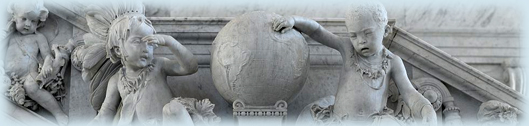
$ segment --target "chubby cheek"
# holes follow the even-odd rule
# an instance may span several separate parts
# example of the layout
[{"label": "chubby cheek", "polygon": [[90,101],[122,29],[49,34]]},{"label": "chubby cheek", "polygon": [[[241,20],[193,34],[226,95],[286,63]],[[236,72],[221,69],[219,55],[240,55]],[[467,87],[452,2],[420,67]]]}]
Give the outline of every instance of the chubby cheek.
[{"label": "chubby cheek", "polygon": [[30,27],[31,30],[35,31],[37,27],[37,24],[35,23],[33,23]]},{"label": "chubby cheek", "polygon": [[24,30],[24,25],[22,24],[17,23],[16,25],[16,29],[20,31]]},{"label": "chubby cheek", "polygon": [[154,49],[150,48],[152,49],[147,50],[150,52],[148,52],[149,58],[150,60],[154,59],[154,55],[153,52],[154,54]]},{"label": "chubby cheek", "polygon": [[354,51],[356,52],[360,52],[362,47],[360,46],[362,45],[360,45],[358,40],[351,40],[352,42],[353,48],[354,46]]},{"label": "chubby cheek", "polygon": [[350,39],[352,45],[356,48],[358,48],[360,44],[359,45],[359,40],[357,39]]}]

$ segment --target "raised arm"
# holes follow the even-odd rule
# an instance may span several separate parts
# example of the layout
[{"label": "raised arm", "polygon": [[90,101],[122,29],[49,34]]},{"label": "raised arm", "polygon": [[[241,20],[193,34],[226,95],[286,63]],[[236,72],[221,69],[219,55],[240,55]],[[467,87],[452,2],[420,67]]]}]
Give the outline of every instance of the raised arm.
[{"label": "raised arm", "polygon": [[332,33],[324,28],[319,24],[315,21],[307,18],[296,16],[286,16],[274,20],[273,23],[273,29],[276,31],[283,33],[293,28],[303,33],[304,33],[314,40],[322,44],[342,52],[343,48],[342,38]]},{"label": "raised arm", "polygon": [[167,35],[157,34],[151,36],[147,36],[142,39],[143,41],[147,41],[149,43],[157,44],[162,46],[166,46],[174,55],[177,58],[174,60],[170,60],[166,58],[160,58],[157,60],[160,60],[163,64],[163,68],[166,74],[170,76],[189,75],[197,72],[198,70],[198,64],[195,57],[194,56],[191,52],[172,37]]},{"label": "raised arm", "polygon": [[437,118],[434,110],[430,102],[414,89],[411,83],[408,78],[404,65],[400,57],[396,56],[392,60],[391,76],[396,84],[398,88],[400,93],[403,97],[404,102],[409,106],[412,112],[412,116],[416,118],[422,118],[422,125],[428,125],[433,126],[437,125]]}]

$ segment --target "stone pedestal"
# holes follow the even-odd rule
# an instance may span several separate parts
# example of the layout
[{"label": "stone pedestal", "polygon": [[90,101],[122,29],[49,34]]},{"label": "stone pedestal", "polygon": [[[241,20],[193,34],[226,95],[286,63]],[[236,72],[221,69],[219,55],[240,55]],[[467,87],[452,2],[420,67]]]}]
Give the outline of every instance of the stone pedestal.
[{"label": "stone pedestal", "polygon": [[275,105],[271,106],[253,106],[245,105],[245,103],[240,100],[237,100],[233,102],[233,114],[236,121],[239,126],[265,126],[271,125],[278,126],[282,125],[284,121],[287,114],[287,104],[284,100],[280,100],[275,103]]}]

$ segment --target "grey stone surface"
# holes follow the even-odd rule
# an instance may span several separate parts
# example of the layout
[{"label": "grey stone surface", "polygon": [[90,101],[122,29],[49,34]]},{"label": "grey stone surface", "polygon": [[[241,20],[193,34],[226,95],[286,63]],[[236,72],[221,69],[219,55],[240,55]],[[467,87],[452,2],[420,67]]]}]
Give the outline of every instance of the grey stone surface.
[{"label": "grey stone surface", "polygon": [[247,105],[264,106],[269,106],[274,105],[276,101],[280,100],[291,101],[294,96],[301,90],[306,79],[309,66],[309,53],[308,46],[300,32],[292,30],[283,34],[276,32],[272,29],[272,23],[275,18],[280,18],[280,16],[273,13],[256,11],[258,12],[249,12],[231,20],[220,30],[212,44],[210,61],[213,79],[213,82],[222,96],[231,103],[236,100],[240,100]]},{"label": "grey stone surface", "polygon": [[[11,16],[8,25],[8,35],[5,39],[7,44],[6,50],[1,50],[6,52],[5,57],[7,60],[2,60],[5,64],[1,65],[5,70],[5,74],[11,77],[11,86],[6,95],[18,105],[35,110],[41,108],[51,113],[59,125],[66,125],[68,122],[68,116],[63,109],[68,109],[60,104],[68,101],[65,97],[66,92],[65,87],[64,74],[69,56],[69,50],[60,44],[55,44],[59,29],[65,27],[60,27],[56,18],[51,17],[48,10],[44,6],[42,1],[33,1],[29,2],[15,2],[8,5],[8,11]],[[44,29],[39,29],[47,24],[51,25]]]},{"label": "grey stone surface", "polygon": [[455,88],[449,85],[447,85],[445,84],[448,89],[453,97],[454,97],[454,103],[460,108],[461,120],[464,123],[462,124],[476,125],[477,123],[477,117],[476,115],[479,109],[477,106],[479,106],[482,102],[466,94],[465,91],[462,91]]},{"label": "grey stone surface", "polygon": [[85,82],[82,78],[81,75],[81,71],[79,71],[75,69],[70,64],[69,81],[69,89],[67,97],[68,95],[69,102],[67,102],[69,118],[70,119],[72,124],[77,125],[85,124],[95,117],[96,113],[96,112],[92,107],[90,103],[89,96],[89,83]]},{"label": "grey stone surface", "polygon": [[311,109],[314,120],[322,124],[363,123],[376,125],[381,123],[396,124],[401,121],[407,122],[406,119],[399,119],[392,116],[393,111],[386,109],[390,86],[390,81],[393,80],[395,86],[396,86],[403,104],[409,105],[409,117],[417,120],[415,123],[423,125],[436,125],[437,121],[435,115],[435,109],[431,106],[429,101],[422,96],[412,85],[409,80],[402,60],[399,56],[392,53],[385,48],[383,42],[392,42],[394,35],[398,32],[392,32],[393,22],[389,22],[385,8],[381,3],[373,2],[365,2],[348,8],[345,21],[346,30],[350,37],[340,37],[323,28],[316,21],[302,17],[294,16],[285,16],[278,20],[274,21],[274,30],[280,32],[293,28],[307,35],[319,43],[339,51],[342,57],[343,67],[340,72],[339,83],[335,102],[333,106],[320,106],[316,103]]},{"label": "grey stone surface", "polygon": [[[490,65],[487,67],[479,67],[479,70],[485,71],[501,64],[502,62],[511,58],[519,58],[521,54],[520,43],[520,28],[522,19],[520,14],[522,10],[520,6],[512,1],[498,2],[486,1],[477,3],[468,1],[446,1],[442,2],[438,1],[420,2],[414,1],[392,2],[394,1],[381,1],[387,8],[389,18],[398,20],[396,25],[404,29],[446,52],[470,65]],[[281,0],[271,1],[248,1],[216,2],[218,1],[204,3],[197,1],[181,3],[176,1],[172,2],[162,2],[158,1],[146,2],[147,12],[148,16],[163,17],[233,17],[251,11],[266,11],[273,12],[283,15],[296,15],[313,18],[322,18],[331,19],[344,17],[346,8],[356,1],[350,1],[332,0],[324,2],[311,2],[280,1],[281,5],[274,4]],[[69,19],[70,23],[81,28],[86,28],[83,18],[84,12],[81,11],[83,2],[50,2],[50,11],[59,10],[57,13],[64,13],[61,17]],[[495,72],[485,72],[494,78],[506,83],[505,77],[496,75]],[[487,53],[489,52],[502,52],[500,53]]]},{"label": "grey stone surface", "polygon": [[[338,53],[336,51],[318,44],[314,44],[313,40],[307,39],[309,43],[311,52],[311,69],[309,73],[309,77],[303,89],[297,99],[290,103],[288,121],[296,117],[296,113],[300,112],[303,106],[321,97],[334,94],[337,87],[328,84],[337,84],[337,78],[339,73],[341,58],[331,55]],[[208,67],[208,50],[204,50],[204,48],[210,48],[208,43],[212,41],[207,33],[218,31],[220,29],[219,25],[222,25],[228,21],[221,20],[224,18],[219,18],[214,21],[205,24],[196,22],[197,23],[190,23],[194,25],[203,25],[200,27],[183,27],[186,25],[182,25],[180,30],[175,31],[171,33],[172,29],[163,29],[170,24],[178,26],[181,24],[191,24],[187,22],[177,23],[169,23],[172,18],[159,18],[155,19],[151,18],[155,23],[161,25],[154,25],[161,31],[168,34],[174,34],[176,38],[181,37],[181,41],[192,49],[189,49],[196,54],[200,54],[200,57],[205,56],[204,61],[199,58],[199,62],[204,67]],[[453,97],[457,100],[465,103],[460,103],[456,102],[456,104],[462,104],[461,109],[467,108],[467,110],[462,110],[462,117],[464,121],[469,120],[473,120],[474,115],[467,113],[476,113],[477,111],[472,111],[472,106],[479,103],[481,101],[471,100],[464,100],[460,99],[470,98],[467,94],[462,94],[461,93]],[[328,29],[335,29],[336,33],[340,32],[339,27],[343,27],[345,25],[338,23],[334,23],[335,20],[327,20],[322,19],[318,20]],[[430,77],[432,76],[420,69],[414,68],[411,73],[413,73],[411,78]],[[208,19],[206,18],[189,18],[183,20],[186,21],[193,22]],[[162,48],[157,54],[161,56],[165,56],[165,54]],[[317,77],[316,75],[312,76],[313,73],[319,73],[324,71]],[[189,35],[185,35],[184,31],[191,31]],[[490,73],[499,74],[493,70],[490,70]],[[498,65],[491,65],[498,69],[500,69]],[[321,85],[329,85],[329,87],[323,86]],[[312,89],[306,89],[312,86]],[[310,79],[312,78],[320,78],[318,79]]]},{"label": "grey stone surface", "polygon": [[461,90],[465,90],[467,94],[468,94],[481,101],[484,101],[492,99],[500,99],[514,106],[522,106],[525,104],[521,94],[511,89],[504,84],[468,65],[438,49],[401,29],[395,28],[397,32],[395,38],[393,38],[391,43],[389,49],[402,57],[407,62],[432,75]]},{"label": "grey stone surface", "polygon": [[[105,4],[97,4],[88,6],[86,10],[86,20],[91,33],[82,38],[92,35],[94,40],[85,39],[85,45],[76,48],[73,54],[75,67],[82,70],[83,79],[90,82],[91,103],[98,112],[95,118],[91,121],[89,125],[109,125],[116,121],[118,125],[144,124],[151,125],[172,125],[178,123],[183,125],[204,124],[217,123],[221,121],[213,112],[214,105],[208,99],[200,100],[193,98],[187,98],[175,97],[169,86],[175,83],[168,83],[167,76],[184,76],[198,72],[198,65],[194,56],[186,47],[170,36],[156,33],[151,23],[144,15],[144,7],[140,2],[118,1]],[[166,47],[176,59],[169,59],[161,57],[154,57],[154,49],[159,46]],[[110,62],[112,63],[111,67],[104,68]],[[98,82],[110,77],[107,82]],[[118,72],[106,72],[112,69]],[[102,90],[98,92],[94,88]],[[122,64],[116,66],[113,64]],[[107,76],[98,76],[102,74]]]},{"label": "grey stone surface", "polygon": [[50,118],[46,118],[41,115],[34,112],[33,111],[26,108],[21,107],[17,105],[9,99],[5,98],[0,98],[3,101],[0,101],[0,102],[3,108],[4,107],[1,111],[2,113],[0,117],[2,119],[7,121],[3,123],[5,123],[9,124],[24,125],[41,125],[52,126],[56,126],[58,125],[54,122],[50,121]]},{"label": "grey stone surface", "polygon": [[491,100],[481,104],[477,115],[478,117],[478,122],[479,122],[485,126],[500,125],[514,126],[519,124],[518,118],[519,114],[522,114],[522,112],[508,104],[497,100]]},{"label": "grey stone surface", "polygon": [[[504,77],[497,75],[497,72],[487,71],[500,65],[504,61],[510,58],[519,58],[521,54],[520,43],[520,28],[522,20],[520,13],[522,12],[521,7],[511,1],[505,2],[479,2],[479,3],[464,1],[423,1],[419,2],[415,1],[405,1],[401,2],[387,1],[382,1],[388,11],[388,17],[397,20],[395,25],[413,34],[453,56],[473,66],[481,66],[477,68],[496,79],[505,82]],[[281,1],[282,5],[277,5],[275,1],[227,2],[216,2],[206,3],[192,2],[187,4],[169,3],[163,3],[167,6],[172,5],[170,16],[169,14],[164,16],[179,17],[233,17],[249,11],[266,11],[273,12],[283,15],[295,15],[314,18],[344,18],[346,8],[356,1],[347,1],[332,0],[324,2],[316,2],[312,3],[296,2],[291,1],[287,2]]]},{"label": "grey stone surface", "polygon": [[[505,83],[506,75],[498,71],[505,71],[500,64],[507,58],[517,58],[523,56],[520,52],[520,25],[522,24],[520,8],[514,3],[491,3],[487,1],[478,4],[470,2],[419,2],[412,4],[408,1],[403,2],[383,1],[388,11],[389,18],[397,19],[396,25],[442,50],[454,57],[468,64],[493,78]],[[168,83],[176,83],[170,87],[176,96],[191,97],[199,99],[208,98],[216,105],[214,111],[223,118],[222,122],[230,122],[232,116],[231,105],[225,101],[214,87],[209,64],[211,43],[217,32],[233,17],[249,11],[260,10],[275,12],[282,15],[298,15],[318,19],[326,29],[333,29],[334,33],[344,35],[344,25],[339,23],[332,23],[336,20],[343,20],[345,9],[351,1],[346,2],[340,1],[328,1],[315,4],[298,3],[289,1],[282,5],[277,5],[272,1],[262,4],[258,2],[247,2],[237,3],[222,1],[224,2],[208,2],[164,3],[170,10],[155,9],[147,14],[154,16],[172,16],[188,19],[172,21],[169,17],[166,21],[158,20],[162,18],[153,19],[155,29],[160,33],[171,35],[187,47],[196,57],[200,65],[199,71],[193,75],[180,77],[168,77]],[[337,88],[337,83],[342,62],[338,52],[307,39],[310,49],[311,65],[307,81],[297,98],[290,103],[287,120],[287,124],[292,124],[303,107],[311,102],[328,95],[335,95]],[[461,115],[463,122],[467,124],[476,119],[477,107],[482,102],[465,93],[472,90],[461,90],[446,84],[455,99],[457,106],[461,108]],[[61,3],[63,7],[75,13],[68,12],[62,13],[70,16],[58,16],[60,27],[58,36],[68,36],[73,31],[69,27],[74,26],[74,32],[84,31],[80,22],[84,17],[82,12],[76,12],[84,9],[82,5],[71,6],[67,2]],[[93,113],[92,109],[83,104],[83,99],[87,99],[89,95],[85,94],[70,100],[70,116],[75,116],[81,113]],[[433,77],[429,73],[417,68],[407,68],[414,72],[410,78]],[[175,58],[169,55],[168,50],[161,47],[155,51],[155,56]],[[54,11],[51,6],[60,4],[45,4],[50,6],[50,18],[65,10]],[[64,43],[71,37],[57,37],[52,43]],[[78,86],[77,89],[70,89],[70,93],[81,92],[83,86]],[[192,20],[194,19],[209,19],[206,17],[216,17],[209,21]],[[147,8],[154,7],[161,5],[147,5]]]},{"label": "grey stone surface", "polygon": [[[457,58],[472,66],[485,65],[489,65],[486,67],[482,66],[477,68],[483,72],[496,67],[509,58],[519,58],[521,54],[520,41],[521,7],[511,1],[501,2],[495,2],[487,1],[478,3],[463,1],[449,1],[441,2],[437,1],[423,2],[406,1],[402,2],[382,1],[388,11],[389,18],[398,20],[396,25],[404,29]],[[288,1],[290,2],[281,1],[282,5],[273,4],[278,1],[255,1],[211,2],[203,3],[198,1],[181,3],[179,2],[161,2],[157,1],[145,3],[147,8],[153,8],[147,10],[148,16],[163,17],[233,17],[251,11],[266,11],[273,12],[283,15],[296,15],[314,18],[324,18],[328,19],[337,18],[343,18],[347,7],[356,1],[350,1],[330,0],[332,1],[310,3],[298,2]],[[49,4],[58,9],[70,8],[71,14],[66,13],[63,18],[72,19],[71,23],[76,24],[83,24],[82,20],[83,16],[74,16],[85,14],[79,11],[84,7],[75,2],[74,7],[66,3]],[[497,72],[484,72],[494,78],[506,83],[505,77],[496,75]],[[499,53],[487,53],[489,52],[501,52]],[[54,8],[49,10],[53,12]]]}]

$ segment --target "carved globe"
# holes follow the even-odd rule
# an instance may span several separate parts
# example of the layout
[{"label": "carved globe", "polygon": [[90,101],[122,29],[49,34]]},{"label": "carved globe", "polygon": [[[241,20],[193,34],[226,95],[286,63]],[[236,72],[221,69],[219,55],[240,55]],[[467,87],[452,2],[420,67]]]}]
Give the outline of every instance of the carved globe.
[{"label": "carved globe", "polygon": [[250,12],[235,18],[225,25],[216,37],[212,45],[211,60],[211,70],[214,84],[219,92],[225,99],[231,103],[239,99],[247,105],[253,105],[264,106],[273,105],[279,100],[291,101],[297,95],[302,88],[306,79],[309,68],[309,51],[308,46],[303,36],[297,30],[290,30],[282,34],[272,30],[272,20],[281,16],[273,13],[263,12]]}]

